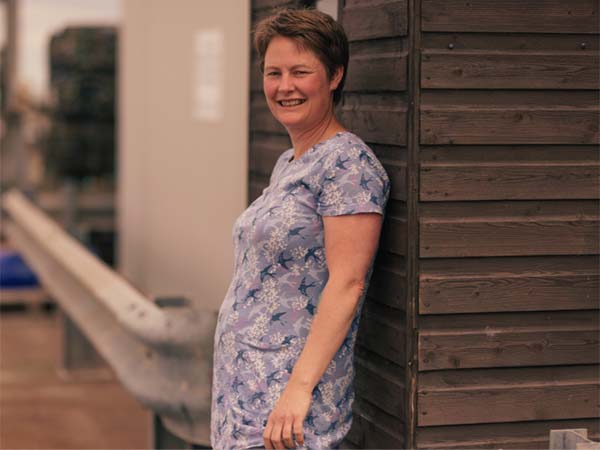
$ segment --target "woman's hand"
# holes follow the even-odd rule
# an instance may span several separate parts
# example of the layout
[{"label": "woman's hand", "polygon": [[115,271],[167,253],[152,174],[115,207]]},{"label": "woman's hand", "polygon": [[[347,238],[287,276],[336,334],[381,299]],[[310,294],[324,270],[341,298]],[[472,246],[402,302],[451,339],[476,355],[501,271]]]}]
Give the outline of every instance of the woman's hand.
[{"label": "woman's hand", "polygon": [[266,449],[276,449],[295,448],[294,437],[298,445],[304,445],[303,423],[309,409],[312,398],[312,393],[308,388],[297,385],[290,380],[270,415],[265,429],[263,435],[264,442]]}]

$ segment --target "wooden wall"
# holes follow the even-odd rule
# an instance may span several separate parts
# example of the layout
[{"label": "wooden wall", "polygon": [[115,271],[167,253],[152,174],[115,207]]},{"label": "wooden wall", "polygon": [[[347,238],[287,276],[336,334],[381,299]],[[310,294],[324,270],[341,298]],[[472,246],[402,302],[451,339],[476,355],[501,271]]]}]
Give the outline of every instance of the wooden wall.
[{"label": "wooden wall", "polygon": [[420,26],[419,94],[420,99],[418,240],[419,244],[416,422],[416,448],[548,448],[548,429],[587,428],[598,438],[599,394],[598,300],[599,162],[598,2],[594,0],[539,0],[531,3],[517,0],[421,0],[415,4],[415,26]]},{"label": "wooden wall", "polygon": [[[338,112],[343,123],[372,146],[392,179],[392,190],[380,248],[363,315],[356,352],[355,420],[345,446],[361,448],[547,448],[549,428],[588,428],[595,439],[599,438],[599,297],[599,177],[598,0],[357,0],[341,0],[339,17],[350,39],[351,57],[345,94]],[[251,81],[249,202],[261,194],[278,155],[290,145],[284,129],[272,119],[261,92],[261,77],[255,66]],[[253,0],[253,24],[275,5],[303,6],[300,0]]]},{"label": "wooden wall", "polygon": [[363,313],[357,342],[354,421],[347,445],[357,448],[403,448],[405,444],[405,365],[406,361],[405,328],[406,259],[407,213],[406,167],[407,158],[408,62],[407,48],[408,10],[407,0],[370,2],[363,0],[347,0],[341,5],[339,18],[350,40],[350,61],[340,119],[345,126],[366,141],[375,152],[389,174],[392,188],[380,248]]}]

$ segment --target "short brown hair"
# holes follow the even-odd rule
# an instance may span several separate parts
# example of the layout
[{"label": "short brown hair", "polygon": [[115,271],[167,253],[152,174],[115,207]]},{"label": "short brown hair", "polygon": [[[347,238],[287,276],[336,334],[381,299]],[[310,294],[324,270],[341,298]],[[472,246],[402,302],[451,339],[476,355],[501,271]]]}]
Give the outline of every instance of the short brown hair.
[{"label": "short brown hair", "polygon": [[333,95],[334,104],[338,104],[341,98],[348,66],[349,53],[347,37],[342,26],[328,15],[320,11],[312,9],[281,9],[260,21],[257,25],[254,32],[254,45],[260,60],[260,70],[264,70],[265,55],[269,44],[274,37],[281,36],[290,38],[297,42],[301,47],[313,51],[325,68],[330,80],[338,68],[343,67],[343,76]]}]

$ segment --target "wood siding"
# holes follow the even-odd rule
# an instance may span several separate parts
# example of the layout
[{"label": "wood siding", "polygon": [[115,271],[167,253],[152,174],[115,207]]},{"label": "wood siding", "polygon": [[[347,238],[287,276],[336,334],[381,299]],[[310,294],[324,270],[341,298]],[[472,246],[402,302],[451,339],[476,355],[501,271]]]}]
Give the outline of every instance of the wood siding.
[{"label": "wood siding", "polygon": [[[351,448],[548,448],[549,429],[588,428],[593,439],[600,437],[599,296],[600,142],[598,1],[594,0],[497,0],[340,0],[339,18],[349,36],[351,53],[345,93],[337,112],[344,125],[365,140],[377,154],[391,178],[392,193],[357,341],[354,422],[344,446]],[[267,185],[275,160],[290,144],[285,130],[273,119],[263,98],[261,78],[252,53],[249,202],[254,200]],[[298,6],[305,2],[285,0],[253,0],[253,22],[267,15],[275,5]]]},{"label": "wood siding", "polygon": [[344,97],[340,110],[340,118],[343,124],[363,139],[375,152],[390,176],[392,187],[380,248],[361,321],[357,345],[354,420],[346,445],[357,448],[404,448],[406,421],[405,385],[406,343],[405,313],[407,234],[407,188],[406,181],[408,129],[408,55],[407,51],[408,1],[382,1],[346,0],[341,6],[340,20],[350,40],[350,60]]},{"label": "wood siding", "polygon": [[419,263],[418,367],[416,448],[548,448],[548,430],[573,426],[589,428],[592,435],[598,436],[599,398],[598,286],[599,282],[599,144],[598,3],[592,0],[485,1],[421,0],[420,124],[419,149]]}]

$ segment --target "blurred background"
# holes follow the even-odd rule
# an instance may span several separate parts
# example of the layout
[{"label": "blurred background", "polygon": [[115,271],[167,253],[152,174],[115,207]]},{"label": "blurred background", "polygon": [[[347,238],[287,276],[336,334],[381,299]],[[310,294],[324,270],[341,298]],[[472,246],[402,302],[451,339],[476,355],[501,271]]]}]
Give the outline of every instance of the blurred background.
[{"label": "blurred background", "polygon": [[[227,287],[232,265],[231,224],[247,203],[247,136],[249,33],[249,1],[231,0],[217,2],[142,0],[0,0],[0,138],[1,194],[17,188],[79,241],[148,297],[179,296],[210,311],[217,311]],[[80,368],[65,359],[62,348],[70,327],[7,236],[3,219],[1,238],[0,448],[149,448],[151,417],[115,379],[109,367],[97,362]]]}]

